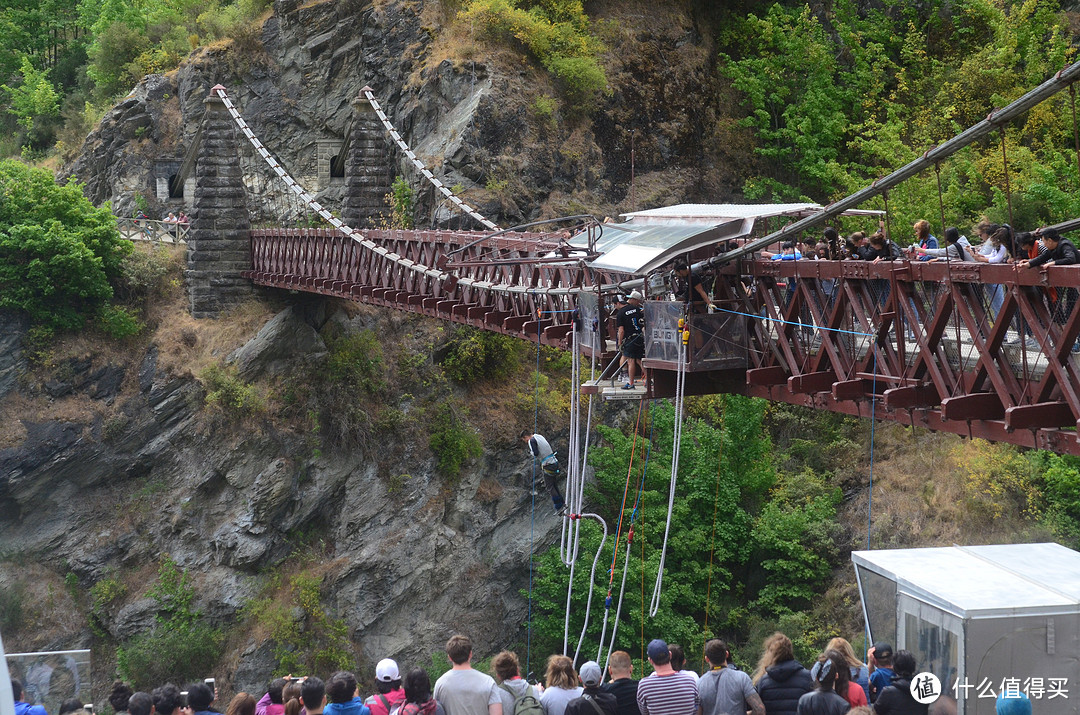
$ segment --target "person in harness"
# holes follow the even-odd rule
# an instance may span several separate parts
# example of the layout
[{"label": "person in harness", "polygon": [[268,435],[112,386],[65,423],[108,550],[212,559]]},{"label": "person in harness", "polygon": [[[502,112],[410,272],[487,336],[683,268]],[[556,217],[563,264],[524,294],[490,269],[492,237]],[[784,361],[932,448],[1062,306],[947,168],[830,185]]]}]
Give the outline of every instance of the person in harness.
[{"label": "person in harness", "polygon": [[541,472],[544,483],[551,497],[556,515],[562,516],[565,511],[565,501],[559,490],[558,481],[561,469],[553,449],[543,435],[533,433],[527,430],[523,430],[519,437],[528,447],[533,459],[540,459]]}]

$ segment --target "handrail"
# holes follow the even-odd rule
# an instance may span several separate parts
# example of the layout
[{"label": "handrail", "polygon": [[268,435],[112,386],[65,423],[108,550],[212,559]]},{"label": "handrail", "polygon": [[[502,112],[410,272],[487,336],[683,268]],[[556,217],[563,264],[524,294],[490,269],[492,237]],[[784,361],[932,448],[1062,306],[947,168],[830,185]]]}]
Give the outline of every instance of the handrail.
[{"label": "handrail", "polygon": [[167,242],[176,243],[185,242],[190,229],[190,223],[174,223],[142,218],[116,217],[118,229],[123,236],[130,240],[145,240],[157,242]]}]

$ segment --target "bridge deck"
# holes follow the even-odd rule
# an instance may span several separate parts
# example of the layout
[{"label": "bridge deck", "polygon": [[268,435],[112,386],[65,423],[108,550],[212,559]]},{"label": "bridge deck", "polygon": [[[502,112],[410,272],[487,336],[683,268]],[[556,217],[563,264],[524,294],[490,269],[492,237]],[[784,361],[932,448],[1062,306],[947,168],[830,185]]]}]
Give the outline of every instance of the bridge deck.
[{"label": "bridge deck", "polygon": [[[1080,333],[1080,267],[1054,267],[1041,271],[1004,265],[898,262],[890,263],[743,260],[724,266],[707,278],[722,314],[691,316],[688,393],[737,392],[814,407],[1080,455],[1075,429],[1080,415],[1080,359],[1070,351]],[[593,271],[581,263],[548,263],[552,247],[526,235],[502,236],[489,246],[474,233],[375,231],[366,234],[393,255],[381,256],[329,231],[252,231],[252,270],[246,275],[257,284],[333,296],[409,311],[556,346],[569,346],[575,309],[583,312],[576,343],[588,352],[611,356],[614,332],[598,288],[633,277]],[[653,367],[648,388],[630,391],[626,397],[670,395],[675,387],[670,335],[650,324],[646,365]],[[446,264],[444,253],[470,245],[449,272],[418,269]],[[1007,344],[1022,336],[1031,344]]]}]

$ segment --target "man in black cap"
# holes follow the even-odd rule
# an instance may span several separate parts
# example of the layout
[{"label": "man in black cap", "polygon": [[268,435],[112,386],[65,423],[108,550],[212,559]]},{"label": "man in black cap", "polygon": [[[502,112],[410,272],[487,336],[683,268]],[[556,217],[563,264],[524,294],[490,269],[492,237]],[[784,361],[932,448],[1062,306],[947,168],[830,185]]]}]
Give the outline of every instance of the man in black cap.
[{"label": "man in black cap", "polygon": [[891,644],[883,642],[877,642],[868,652],[868,667],[870,671],[870,702],[874,703],[881,692],[891,684],[894,674],[892,667],[893,650]]},{"label": "man in black cap", "polygon": [[696,715],[700,703],[697,690],[697,684],[693,678],[673,670],[670,661],[670,653],[667,643],[660,639],[655,639],[649,643],[647,650],[648,658],[654,669],[654,675],[639,681],[637,692],[637,702],[641,715]]}]

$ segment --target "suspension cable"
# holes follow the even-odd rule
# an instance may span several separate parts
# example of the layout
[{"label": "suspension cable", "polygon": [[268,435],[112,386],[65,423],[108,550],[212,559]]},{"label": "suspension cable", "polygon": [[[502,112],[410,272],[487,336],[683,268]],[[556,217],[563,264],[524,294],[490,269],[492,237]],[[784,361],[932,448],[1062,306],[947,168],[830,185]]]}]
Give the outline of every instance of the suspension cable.
[{"label": "suspension cable", "polygon": [[437,178],[433,174],[416,155],[402,138],[380,106],[369,86],[365,86],[361,91],[379,118],[384,127],[395,143],[426,179],[449,200],[480,223],[490,229],[498,231],[498,226],[483,216],[459,198]]}]

